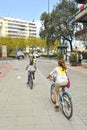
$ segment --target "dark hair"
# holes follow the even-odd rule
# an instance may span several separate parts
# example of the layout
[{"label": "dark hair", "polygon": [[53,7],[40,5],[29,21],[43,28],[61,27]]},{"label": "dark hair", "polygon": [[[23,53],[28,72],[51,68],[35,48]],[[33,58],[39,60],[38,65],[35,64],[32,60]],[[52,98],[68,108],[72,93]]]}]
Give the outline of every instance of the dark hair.
[{"label": "dark hair", "polygon": [[59,59],[58,61],[58,65],[64,69],[62,70],[66,70],[67,68],[65,62],[65,60],[63,59]]},{"label": "dark hair", "polygon": [[33,65],[33,58],[30,58],[30,65]]}]

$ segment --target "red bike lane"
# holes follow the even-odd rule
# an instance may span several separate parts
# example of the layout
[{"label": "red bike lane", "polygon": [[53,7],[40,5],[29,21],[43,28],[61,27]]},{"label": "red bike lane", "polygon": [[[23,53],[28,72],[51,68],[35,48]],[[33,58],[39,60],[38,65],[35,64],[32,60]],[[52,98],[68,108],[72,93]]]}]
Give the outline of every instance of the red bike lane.
[{"label": "red bike lane", "polygon": [[13,63],[0,63],[0,80],[2,80],[9,72],[13,67]]}]

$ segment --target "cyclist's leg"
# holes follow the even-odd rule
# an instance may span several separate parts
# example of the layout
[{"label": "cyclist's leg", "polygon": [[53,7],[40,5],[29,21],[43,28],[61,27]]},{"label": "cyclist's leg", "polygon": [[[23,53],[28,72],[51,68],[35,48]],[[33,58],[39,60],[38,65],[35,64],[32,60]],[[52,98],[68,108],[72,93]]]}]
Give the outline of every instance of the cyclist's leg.
[{"label": "cyclist's leg", "polygon": [[37,66],[36,68],[36,64],[34,64],[35,70],[36,72]]},{"label": "cyclist's leg", "polygon": [[29,85],[30,75],[30,71],[28,71],[28,82],[27,82]]},{"label": "cyclist's leg", "polygon": [[56,106],[54,107],[59,106],[59,98],[58,93],[61,86],[67,85],[67,82],[62,82],[64,83],[59,83],[55,85],[55,93],[54,94],[56,102]]},{"label": "cyclist's leg", "polygon": [[32,72],[33,75],[33,79],[35,79],[35,71]]},{"label": "cyclist's leg", "polygon": [[56,107],[60,106],[59,105],[58,99],[59,101],[58,97],[58,93],[56,91],[54,94],[56,103],[55,106]]},{"label": "cyclist's leg", "polygon": [[60,106],[59,105],[59,101],[58,92],[60,87],[59,84],[56,84],[55,86],[55,90],[54,95],[56,103],[55,106],[56,107]]},{"label": "cyclist's leg", "polygon": [[34,80],[35,78],[35,71],[31,71],[32,77]]}]

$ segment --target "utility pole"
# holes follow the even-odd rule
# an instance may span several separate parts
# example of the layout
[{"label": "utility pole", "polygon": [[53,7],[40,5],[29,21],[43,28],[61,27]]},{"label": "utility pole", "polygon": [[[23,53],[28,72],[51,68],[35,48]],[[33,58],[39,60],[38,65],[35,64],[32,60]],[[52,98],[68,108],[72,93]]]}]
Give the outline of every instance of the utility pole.
[{"label": "utility pole", "polygon": [[48,15],[49,13],[49,0],[48,1]]},{"label": "utility pole", "polygon": [[[49,52],[49,42],[48,35],[47,33],[47,38],[46,42],[47,46],[47,54],[49,59],[50,59]],[[48,1],[48,18],[49,16],[49,0]]]}]

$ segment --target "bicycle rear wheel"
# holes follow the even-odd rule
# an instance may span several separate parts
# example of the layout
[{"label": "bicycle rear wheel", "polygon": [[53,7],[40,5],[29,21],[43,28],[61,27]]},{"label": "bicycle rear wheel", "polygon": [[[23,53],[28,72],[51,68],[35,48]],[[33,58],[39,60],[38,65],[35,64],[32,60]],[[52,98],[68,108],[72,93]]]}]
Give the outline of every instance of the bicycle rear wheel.
[{"label": "bicycle rear wheel", "polygon": [[54,94],[54,88],[55,88],[54,84],[52,84],[50,90],[50,94],[52,103],[56,104],[55,103],[55,99]]},{"label": "bicycle rear wheel", "polygon": [[64,93],[63,95],[62,108],[63,113],[66,118],[69,119],[72,117],[73,113],[73,106],[71,98],[66,94]]},{"label": "bicycle rear wheel", "polygon": [[33,78],[31,74],[29,82],[29,86],[32,90],[33,86]]}]

